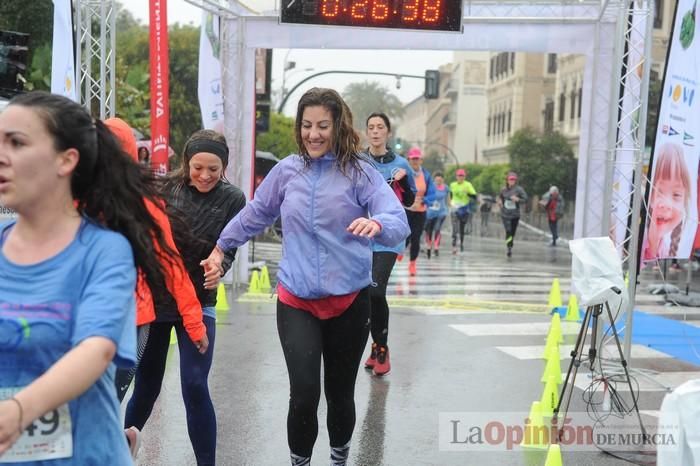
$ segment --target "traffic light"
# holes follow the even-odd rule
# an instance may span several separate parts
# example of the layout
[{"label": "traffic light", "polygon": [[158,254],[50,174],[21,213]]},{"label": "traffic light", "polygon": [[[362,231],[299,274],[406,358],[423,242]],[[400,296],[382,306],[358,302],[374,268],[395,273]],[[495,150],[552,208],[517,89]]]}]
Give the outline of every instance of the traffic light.
[{"label": "traffic light", "polygon": [[21,33],[5,31],[0,31],[0,94],[6,97],[10,97],[22,91],[27,68],[29,35]]},{"label": "traffic light", "polygon": [[439,70],[425,70],[425,82],[424,99],[435,99],[439,98],[440,76]]}]

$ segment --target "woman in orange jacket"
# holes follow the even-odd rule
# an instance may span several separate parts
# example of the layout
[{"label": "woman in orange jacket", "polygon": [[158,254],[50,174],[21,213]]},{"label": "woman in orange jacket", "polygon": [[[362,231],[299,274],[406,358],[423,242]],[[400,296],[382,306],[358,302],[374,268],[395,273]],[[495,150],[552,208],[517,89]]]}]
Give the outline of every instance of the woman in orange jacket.
[{"label": "woman in orange jacket", "polygon": [[[209,345],[201,307],[191,280],[180,257],[175,260],[169,260],[159,249],[157,242],[153,242],[157,253],[166,271],[165,282],[167,290],[175,300],[187,334],[200,353],[205,353]],[[139,270],[136,293],[136,320],[138,339],[138,361],[142,357],[148,338],[149,325],[156,317],[153,295],[142,274]],[[137,144],[131,128],[127,123],[118,118],[105,119],[105,124],[114,134],[124,150],[138,164]],[[147,199],[144,199],[147,209],[162,231],[166,243],[173,251],[177,251],[168,217],[164,211]],[[134,366],[131,370],[118,370],[115,379],[119,400],[122,401],[138,367]],[[131,425],[126,431],[132,453],[135,456],[139,441],[139,430]]]}]

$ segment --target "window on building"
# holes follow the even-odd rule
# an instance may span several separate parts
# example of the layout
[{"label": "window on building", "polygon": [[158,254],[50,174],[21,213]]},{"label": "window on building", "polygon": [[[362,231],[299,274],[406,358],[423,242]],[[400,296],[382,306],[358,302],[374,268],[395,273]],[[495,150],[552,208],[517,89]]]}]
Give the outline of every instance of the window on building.
[{"label": "window on building", "polygon": [[581,118],[582,110],[582,87],[579,87],[578,92],[578,106],[577,117],[580,118]]},{"label": "window on building", "polygon": [[566,97],[564,92],[562,92],[559,97],[559,108],[558,121],[564,121],[565,117],[565,113]]},{"label": "window on building", "polygon": [[512,115],[512,111],[513,110],[509,109],[507,115],[507,132],[510,133],[511,129]]},{"label": "window on building", "polygon": [[490,61],[490,80],[493,81],[495,76],[495,57],[492,57]]},{"label": "window on building", "polygon": [[547,73],[551,74],[556,73],[557,69],[557,55],[555,54],[551,54],[551,53],[547,55]]},{"label": "window on building", "polygon": [[663,26],[663,16],[664,0],[658,0],[654,2],[655,8],[653,26],[656,29],[661,29]]},{"label": "window on building", "polygon": [[490,115],[489,115],[487,119],[487,136],[490,136],[491,132],[491,121],[492,119]]},{"label": "window on building", "polygon": [[570,103],[571,101],[570,108],[570,119],[574,119],[576,114],[576,109],[577,91],[573,90],[572,91],[570,95]]},{"label": "window on building", "polygon": [[554,111],[554,103],[551,99],[547,99],[543,113],[544,119],[544,125],[543,125],[545,132],[549,132],[553,131]]},{"label": "window on building", "polygon": [[515,54],[516,53],[512,52],[510,54],[510,70],[511,74],[514,73],[515,61]]}]

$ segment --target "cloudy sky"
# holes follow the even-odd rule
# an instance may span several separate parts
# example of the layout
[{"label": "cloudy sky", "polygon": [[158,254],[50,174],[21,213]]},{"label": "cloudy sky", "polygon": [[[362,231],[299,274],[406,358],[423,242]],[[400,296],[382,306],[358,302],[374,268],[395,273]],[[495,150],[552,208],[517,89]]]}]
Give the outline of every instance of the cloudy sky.
[{"label": "cloudy sky", "polygon": [[[440,51],[337,50],[277,49],[273,52],[272,88],[280,89],[282,85],[284,59],[295,62],[295,68],[287,72],[285,88],[289,88],[302,79],[319,71],[338,70],[371,71],[415,75],[423,75],[426,69],[433,69],[452,60],[452,52]],[[386,86],[406,103],[422,94],[424,85],[423,80],[413,79],[401,79],[401,89],[396,89],[396,79],[390,76],[384,77],[341,75],[325,75],[308,81],[309,86],[331,87],[341,91],[352,82],[369,80],[378,81]],[[201,12],[198,8],[182,0],[168,0],[168,23],[199,24]],[[148,0],[118,0],[144,24],[148,21]],[[296,92],[290,97],[284,112],[291,115],[302,92]],[[270,0],[252,0],[245,2],[254,7],[264,9]]]}]

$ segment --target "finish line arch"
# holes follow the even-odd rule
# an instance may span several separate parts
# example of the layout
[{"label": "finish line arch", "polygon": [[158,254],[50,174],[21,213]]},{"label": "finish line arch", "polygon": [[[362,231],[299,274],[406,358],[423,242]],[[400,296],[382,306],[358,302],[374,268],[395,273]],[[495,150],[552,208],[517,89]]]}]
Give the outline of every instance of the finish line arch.
[{"label": "finish line arch", "polygon": [[[581,54],[587,58],[584,71],[575,219],[575,237],[607,236],[612,226],[619,225],[614,239],[630,272],[629,289],[631,298],[635,295],[638,231],[627,226],[639,224],[648,85],[651,65],[651,18],[654,5],[652,0],[557,2],[464,2],[463,33],[280,24],[277,13],[255,14],[236,0],[230,0],[228,9],[216,10],[223,18],[222,29],[224,35],[222,57],[224,92],[225,134],[234,157],[229,167],[228,177],[240,186],[250,186],[253,166],[255,97],[254,92],[254,56],[256,48],[443,50],[495,51]],[[241,260],[238,275],[246,278],[248,264]],[[644,64],[639,75],[635,71],[637,62]],[[241,257],[247,257],[247,250],[243,249]],[[199,0],[210,5],[213,0]]]}]

